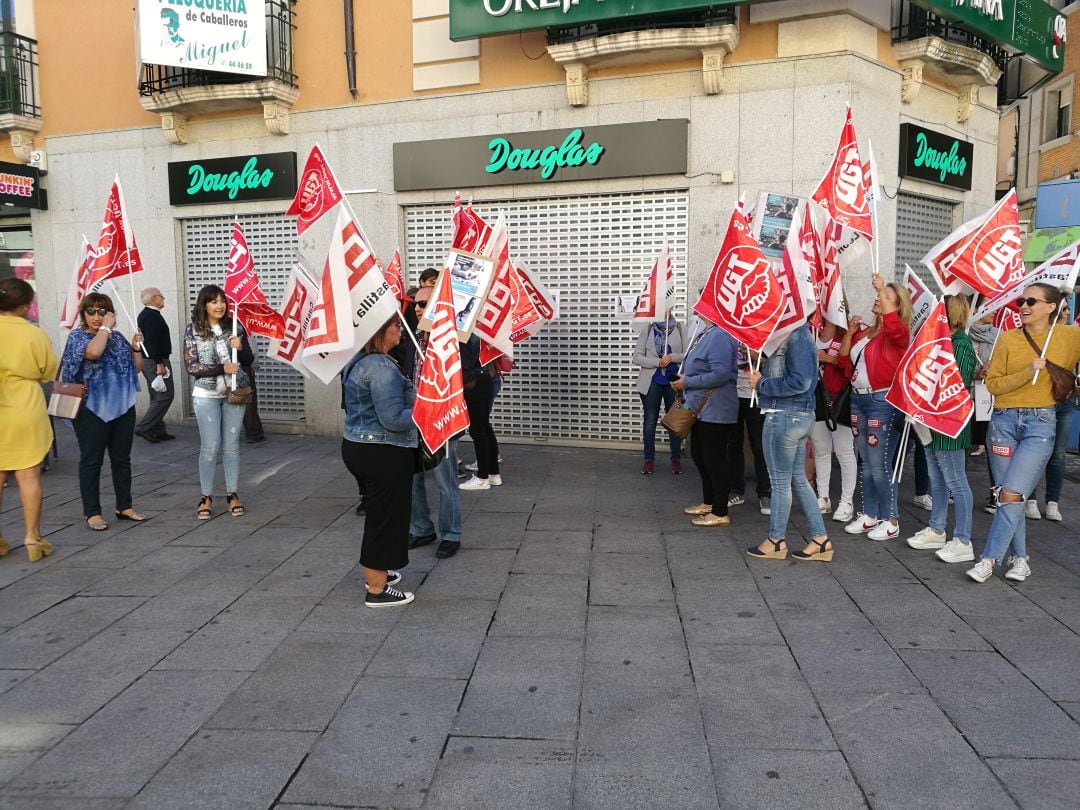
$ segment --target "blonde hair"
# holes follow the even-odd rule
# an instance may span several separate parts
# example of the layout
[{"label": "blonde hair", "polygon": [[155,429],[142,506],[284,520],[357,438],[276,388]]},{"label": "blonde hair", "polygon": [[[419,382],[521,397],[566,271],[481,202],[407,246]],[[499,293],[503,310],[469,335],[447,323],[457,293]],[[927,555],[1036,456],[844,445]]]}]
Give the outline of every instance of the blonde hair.
[{"label": "blonde hair", "polygon": [[945,298],[945,303],[948,321],[950,330],[954,332],[965,327],[967,323],[970,311],[968,302],[965,296],[959,295],[947,295]]},{"label": "blonde hair", "polygon": [[904,287],[894,282],[891,282],[885,285],[897,295],[897,314],[899,318],[905,325],[910,326],[913,316],[913,310],[909,291]]}]

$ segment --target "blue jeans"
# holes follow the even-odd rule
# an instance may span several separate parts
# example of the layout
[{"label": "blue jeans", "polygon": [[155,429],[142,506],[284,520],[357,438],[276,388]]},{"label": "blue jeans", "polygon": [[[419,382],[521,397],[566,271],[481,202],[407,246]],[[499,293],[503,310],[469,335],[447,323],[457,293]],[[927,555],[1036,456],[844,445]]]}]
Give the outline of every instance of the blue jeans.
[{"label": "blue jeans", "polygon": [[[988,428],[987,448],[994,480],[998,486],[998,504],[981,557],[1001,562],[1010,549],[1015,556],[1026,557],[1025,500],[1034,492],[1053,450],[1058,415],[1053,407],[1035,409],[1023,408],[995,409]],[[1000,489],[1019,494],[1022,499],[1017,502],[1000,502]]]},{"label": "blue jeans", "polygon": [[[1069,439],[1069,430],[1074,407],[1070,399],[1056,405],[1056,436],[1051,456],[1046,468],[1046,482],[1045,493],[1047,502],[1060,502],[1066,470],[1066,450]],[[1035,497],[1034,490],[1031,497]]]},{"label": "blue jeans", "polygon": [[199,473],[201,493],[210,496],[213,492],[217,461],[221,457],[227,492],[236,492],[238,488],[239,466],[239,442],[246,406],[228,404],[224,398],[212,398],[194,397],[193,401],[201,442],[199,461]]},{"label": "blue jeans", "polygon": [[778,542],[784,540],[792,503],[792,490],[807,520],[811,536],[815,538],[825,537],[826,531],[816,497],[805,475],[806,443],[814,426],[815,416],[813,411],[779,411],[765,414],[762,443],[771,483],[771,509],[769,527],[769,539]]},{"label": "blue jeans", "polygon": [[965,473],[967,450],[938,450],[928,447],[925,448],[932,498],[932,507],[929,523],[930,527],[940,533],[945,533],[947,522],[948,503],[951,494],[955,501],[954,516],[955,521],[954,538],[966,542],[971,542],[972,527],[973,495]]},{"label": "blue jeans", "polygon": [[[439,491],[439,520],[438,535],[440,540],[452,542],[461,542],[461,517],[460,496],[457,479],[457,439],[448,442],[446,457],[433,471]],[[412,484],[412,495],[409,533],[414,536],[430,535],[435,532],[435,527],[430,517],[425,484],[425,473],[419,472],[413,475]]]},{"label": "blue jeans", "polygon": [[[676,392],[670,385],[662,386],[652,382],[648,394],[643,395],[639,393],[644,409],[643,440],[644,446],[644,459],[649,460],[654,460],[656,455],[655,444],[655,438],[659,417],[659,411],[662,400],[665,412],[671,407],[676,398]],[[669,434],[670,451],[672,460],[681,459],[681,440],[674,436]]]},{"label": "blue jeans", "polygon": [[861,480],[863,503],[862,511],[865,515],[882,519],[898,518],[897,497],[897,487],[891,483],[894,462],[903,420],[902,414],[885,400],[885,391],[866,394],[851,393],[852,429],[858,454],[862,462]]}]

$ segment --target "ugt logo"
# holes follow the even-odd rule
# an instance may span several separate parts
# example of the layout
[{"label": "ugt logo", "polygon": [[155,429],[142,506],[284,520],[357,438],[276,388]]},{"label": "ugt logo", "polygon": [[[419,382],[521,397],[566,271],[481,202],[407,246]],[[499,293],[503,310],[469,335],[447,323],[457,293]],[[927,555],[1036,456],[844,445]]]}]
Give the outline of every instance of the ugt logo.
[{"label": "ugt logo", "polygon": [[764,321],[773,313],[763,311],[772,291],[769,264],[762,256],[750,262],[742,261],[736,248],[726,256],[722,265],[726,270],[716,291],[716,300],[720,307],[727,313],[734,324],[744,327],[752,327]]},{"label": "ugt logo", "polygon": [[1020,280],[1023,276],[1022,247],[1018,230],[1013,226],[1007,225],[993,229],[983,237],[975,247],[973,262],[975,272],[984,283],[995,290],[1002,291]]},{"label": "ugt logo", "polygon": [[863,185],[864,173],[856,144],[844,144],[837,164],[834,187],[836,199],[841,209],[852,215],[860,215],[867,212],[867,203]]}]

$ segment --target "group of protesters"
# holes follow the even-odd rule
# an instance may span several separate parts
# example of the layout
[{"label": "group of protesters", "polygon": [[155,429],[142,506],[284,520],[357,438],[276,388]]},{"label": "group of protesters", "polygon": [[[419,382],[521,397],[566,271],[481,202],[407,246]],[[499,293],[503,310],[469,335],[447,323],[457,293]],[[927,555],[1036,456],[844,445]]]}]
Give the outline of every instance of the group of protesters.
[{"label": "group of protesters", "polygon": [[[885,398],[911,340],[912,303],[908,289],[874,274],[872,318],[849,317],[846,331],[828,322],[815,331],[808,323],[794,330],[772,354],[758,358],[721,328],[700,319],[685,329],[670,315],[641,329],[633,359],[641,368],[636,387],[643,406],[644,474],[654,473],[659,409],[688,408],[696,417],[690,432],[690,452],[701,476],[702,502],[684,509],[695,527],[731,526],[731,508],[744,504],[744,428],[747,433],[756,472],[759,510],[769,517],[768,536],[746,553],[757,558],[829,562],[835,554],[823,517],[830,512],[847,533],[881,541],[901,537],[895,464],[904,439],[904,415]],[[989,335],[986,323],[972,325],[980,344],[977,350],[969,333],[969,301],[964,295],[946,295],[945,304],[954,358],[969,396],[979,383],[996,399],[988,426],[971,420],[955,438],[932,430],[922,451],[929,481],[929,524],[905,539],[912,549],[931,550],[945,563],[974,562],[967,575],[978,583],[988,581],[997,565],[1006,565],[1005,579],[1022,582],[1032,575],[1025,540],[1025,519],[1041,517],[1034,494],[1045,470],[1047,477],[1047,518],[1061,520],[1060,499],[1073,390],[1066,383],[1080,359],[1080,329],[1068,325],[1067,292],[1039,282],[1026,288],[1016,305],[1023,327]],[[995,515],[977,559],[973,546],[972,517],[975,500],[965,472],[968,455],[987,457],[992,489],[985,509]],[[790,551],[785,538],[794,499],[807,522],[809,540],[802,549]],[[682,473],[680,438],[670,435],[671,473]],[[841,472],[840,495],[834,510],[830,487],[833,455]],[[952,538],[946,532],[949,505],[955,514]],[[856,483],[861,495],[861,509],[855,510]]]}]

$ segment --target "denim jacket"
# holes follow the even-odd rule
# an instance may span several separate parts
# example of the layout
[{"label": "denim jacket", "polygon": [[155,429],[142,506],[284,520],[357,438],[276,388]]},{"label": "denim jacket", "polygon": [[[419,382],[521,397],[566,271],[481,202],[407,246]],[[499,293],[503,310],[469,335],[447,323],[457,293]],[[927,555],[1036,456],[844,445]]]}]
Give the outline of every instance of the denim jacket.
[{"label": "denim jacket", "polygon": [[412,419],[415,390],[412,382],[404,376],[394,361],[385,354],[371,353],[360,355],[349,363],[343,375],[343,388],[345,408],[345,421],[344,438],[352,442],[386,444],[410,448],[417,448],[417,431]]},{"label": "denim jacket", "polygon": [[765,361],[761,378],[756,386],[761,410],[815,411],[815,390],[818,378],[817,346],[807,326],[803,325],[790,334],[786,341]]}]

